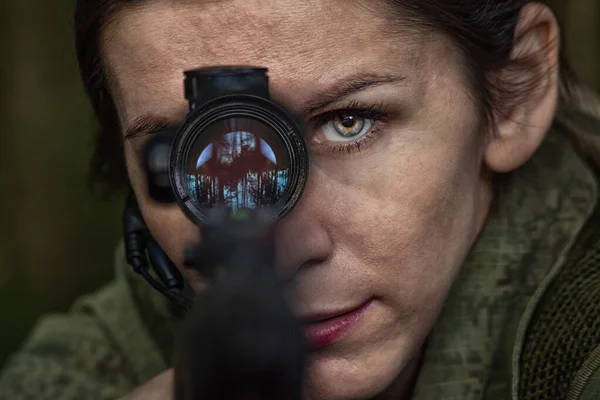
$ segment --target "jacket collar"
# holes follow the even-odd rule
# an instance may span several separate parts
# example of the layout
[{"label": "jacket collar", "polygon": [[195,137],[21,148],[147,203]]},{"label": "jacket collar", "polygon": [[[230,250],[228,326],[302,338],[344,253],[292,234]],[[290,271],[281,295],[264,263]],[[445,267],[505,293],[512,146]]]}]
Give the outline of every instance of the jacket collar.
[{"label": "jacket collar", "polygon": [[592,170],[579,156],[563,133],[565,127],[557,123],[532,159],[512,175],[502,194],[498,212],[489,220],[464,265],[429,338],[421,371],[415,388],[414,399],[501,399],[516,398],[520,357],[524,334],[535,306],[550,282],[564,264],[565,256],[573,245],[579,233],[595,208],[598,194],[598,183]]}]

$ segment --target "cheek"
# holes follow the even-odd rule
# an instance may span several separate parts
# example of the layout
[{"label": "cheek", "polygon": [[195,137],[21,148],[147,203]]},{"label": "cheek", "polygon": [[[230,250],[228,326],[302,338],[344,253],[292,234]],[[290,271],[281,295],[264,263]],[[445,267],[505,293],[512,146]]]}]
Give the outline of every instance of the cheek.
[{"label": "cheek", "polygon": [[199,241],[199,230],[185,215],[177,205],[163,205],[152,200],[148,194],[146,178],[144,173],[130,144],[125,147],[128,174],[143,217],[152,235],[176,266],[189,279],[195,281],[199,278],[191,271],[183,269],[183,253],[186,246]]},{"label": "cheek", "polygon": [[144,216],[145,221],[153,236],[170,258],[182,272],[187,275],[187,270],[183,270],[183,255],[185,247],[191,244],[196,243],[199,239],[199,230],[183,213],[177,206],[172,206],[164,207],[146,198],[143,200],[139,200],[141,210]]},{"label": "cheek", "polygon": [[347,161],[343,171],[338,167],[329,166],[330,171],[336,170],[338,175],[329,174],[328,186],[332,188],[331,213],[328,223],[337,246],[344,250],[346,261],[359,264],[361,272],[368,271],[375,290],[392,302],[397,309],[403,311],[435,307],[442,301],[441,296],[449,286],[477,234],[479,188],[480,184],[476,141],[463,132],[474,132],[472,127],[455,124],[445,128],[425,130],[409,134],[412,139],[387,143],[377,152],[359,160]]}]

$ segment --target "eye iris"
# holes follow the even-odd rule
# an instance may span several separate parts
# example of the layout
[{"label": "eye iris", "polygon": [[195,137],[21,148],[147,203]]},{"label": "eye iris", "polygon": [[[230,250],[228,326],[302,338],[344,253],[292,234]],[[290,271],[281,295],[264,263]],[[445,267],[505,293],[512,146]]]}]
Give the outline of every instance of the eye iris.
[{"label": "eye iris", "polygon": [[355,136],[361,132],[365,124],[365,121],[355,116],[350,115],[346,115],[336,120],[335,127],[338,132],[341,136],[348,137]]}]

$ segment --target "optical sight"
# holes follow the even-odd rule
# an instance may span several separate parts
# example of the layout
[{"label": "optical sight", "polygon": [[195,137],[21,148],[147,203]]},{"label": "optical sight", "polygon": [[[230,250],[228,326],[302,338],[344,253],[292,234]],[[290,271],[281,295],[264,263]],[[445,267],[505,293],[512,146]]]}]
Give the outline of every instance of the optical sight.
[{"label": "optical sight", "polygon": [[308,176],[309,158],[307,146],[299,120],[270,99],[267,69],[258,67],[229,66],[197,69],[185,72],[185,96],[189,104],[189,112],[183,124],[158,133],[148,142],[145,153],[145,159],[150,195],[155,201],[166,203],[177,202],[192,221],[201,225],[208,211],[216,207],[228,209],[234,216],[242,216],[259,209],[265,210],[276,218],[282,218],[294,208],[300,199]]}]

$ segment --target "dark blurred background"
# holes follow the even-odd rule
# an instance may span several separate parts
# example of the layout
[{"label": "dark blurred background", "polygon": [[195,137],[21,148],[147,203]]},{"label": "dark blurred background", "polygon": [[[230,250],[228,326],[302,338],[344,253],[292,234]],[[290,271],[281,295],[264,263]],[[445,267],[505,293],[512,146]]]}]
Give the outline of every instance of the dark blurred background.
[{"label": "dark blurred background", "polygon": [[[72,15],[75,0],[0,0],[0,11],[0,88],[0,217],[0,368],[10,353],[17,349],[41,313],[64,311],[77,296],[95,289],[112,277],[113,249],[120,236],[121,198],[115,198],[105,201],[91,194],[86,183],[93,131],[95,127],[93,116],[80,82],[73,48]],[[600,0],[553,1],[556,10],[563,22],[567,49],[573,65],[582,78],[600,92]]]}]

